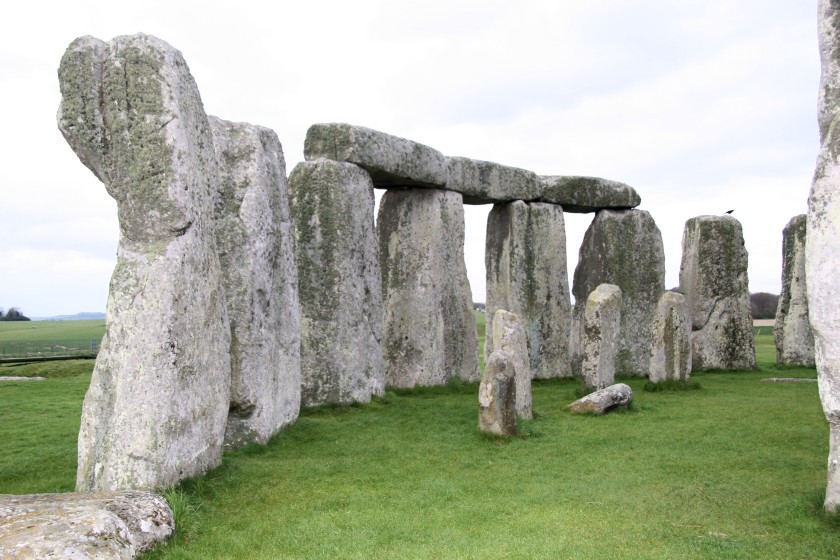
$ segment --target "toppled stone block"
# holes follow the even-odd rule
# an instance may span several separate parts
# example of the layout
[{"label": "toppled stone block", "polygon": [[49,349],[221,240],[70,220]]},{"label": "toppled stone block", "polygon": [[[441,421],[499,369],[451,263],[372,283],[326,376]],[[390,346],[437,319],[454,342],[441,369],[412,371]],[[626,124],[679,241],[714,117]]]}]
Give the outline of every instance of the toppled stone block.
[{"label": "toppled stone block", "polygon": [[807,228],[807,216],[803,214],[793,217],[783,230],[783,252],[782,287],[775,318],[774,335],[776,350],[776,360],[778,364],[815,367],[814,338],[809,319],[809,311],[807,294],[805,252]]},{"label": "toppled stone block", "polygon": [[377,258],[373,218],[374,202],[373,187],[369,175],[356,165],[321,159],[297,164],[289,178],[290,205],[295,231],[301,317],[302,405],[369,403],[371,396],[384,394],[384,367],[380,345],[382,337],[382,307],[380,267]]},{"label": "toppled stone block", "polygon": [[510,356],[514,367],[515,389],[515,407],[516,413],[520,418],[529,419],[533,418],[532,407],[531,376],[529,363],[528,348],[524,329],[520,319],[516,314],[500,309],[494,313],[492,321],[492,330],[496,348]]},{"label": "toppled stone block", "polygon": [[215,234],[223,275],[227,306],[231,329],[231,399],[225,438],[226,448],[237,448],[249,443],[265,443],[274,434],[297,418],[300,407],[300,313],[298,299],[298,278],[294,252],[294,236],[289,210],[284,156],[280,142],[273,130],[244,123],[234,123],[209,117],[220,168],[220,181],[215,206]]},{"label": "toppled stone block", "polygon": [[381,199],[377,222],[384,305],[384,332],[382,344],[388,386],[405,388],[421,385],[441,385],[455,377],[468,381],[478,381],[479,375],[477,334],[471,293],[464,260],[464,214],[460,193],[435,189],[388,190]]},{"label": "toppled stone block", "polygon": [[699,216],[686,221],[682,244],[683,250],[680,278],[680,291],[685,295],[692,321],[692,369],[697,370],[722,369],[732,370],[755,368],[755,355],[747,271],[748,258],[740,222],[731,216]]},{"label": "toppled stone block", "polygon": [[515,435],[516,430],[516,416],[515,405],[516,383],[515,379],[516,371],[516,366],[513,356],[501,350],[496,350],[486,363],[485,371],[479,387],[479,412],[478,429],[483,432],[496,435],[507,436]]},{"label": "toppled stone block", "polygon": [[632,390],[627,384],[619,383],[610,386],[585,396],[566,407],[568,411],[575,414],[602,414],[630,406],[633,397]]},{"label": "toppled stone block", "polygon": [[491,162],[471,159],[463,157],[447,157],[448,177],[446,188],[462,194],[466,204],[482,204],[513,200],[528,201],[540,199],[543,189],[538,177],[534,172],[518,168],[506,166]]},{"label": "toppled stone block", "polygon": [[213,228],[213,205],[218,186],[218,169],[210,126],[194,81],[180,52],[157,38],[140,34],[118,37],[107,43],[91,37],[76,38],[63,56],[58,73],[62,97],[57,126],[82,162],[94,172],[117,203],[121,233],[107,307],[107,327],[83,407],[79,443],[77,488],[83,491],[162,488],[219,465],[230,398],[230,331]]},{"label": "toppled stone block", "polygon": [[375,187],[384,188],[426,185],[443,187],[447,181],[447,169],[445,157],[438,151],[419,143],[363,127],[339,123],[313,124],[307,131],[304,147],[304,156],[307,161],[323,158],[335,161],[353,163],[365,169],[370,175]]},{"label": "toppled stone block", "polygon": [[622,290],[613,284],[600,284],[589,296],[586,301],[583,318],[583,358],[581,368],[581,376],[583,389],[588,391],[599,390],[613,384],[615,376],[615,360],[617,352],[617,344],[621,321]]},{"label": "toppled stone block", "polygon": [[658,303],[652,326],[651,339],[652,337],[649,379],[655,383],[671,380],[685,381],[689,379],[692,366],[691,349],[691,321],[686,300],[683,295],[672,291],[668,291],[663,294]]},{"label": "toppled stone block", "polygon": [[620,210],[634,208],[640,205],[641,199],[635,189],[628,185],[615,181],[596,177],[576,176],[539,176],[542,185],[540,199],[544,201],[562,205],[565,212],[576,213],[583,213],[596,212],[602,209]]}]

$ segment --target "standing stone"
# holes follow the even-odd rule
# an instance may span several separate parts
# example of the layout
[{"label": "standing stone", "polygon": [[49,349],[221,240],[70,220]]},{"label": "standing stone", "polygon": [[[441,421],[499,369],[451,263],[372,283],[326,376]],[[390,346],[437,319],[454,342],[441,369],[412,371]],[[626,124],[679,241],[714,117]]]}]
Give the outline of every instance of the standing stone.
[{"label": "standing stone", "polygon": [[297,164],[289,178],[290,207],[294,224],[301,316],[302,405],[368,403],[373,395],[384,393],[384,369],[380,344],[382,333],[382,303],[373,219],[374,200],[373,189],[369,175],[356,165],[321,159]]},{"label": "standing stone", "polygon": [[602,389],[613,384],[616,370],[615,362],[618,349],[618,341],[621,322],[622,292],[619,287],[611,284],[600,284],[589,296],[586,301],[583,320],[583,357],[581,369],[582,386],[585,391],[594,391]]},{"label": "standing stone", "polygon": [[300,405],[300,314],[298,300],[298,281],[291,220],[289,213],[285,164],[281,144],[272,130],[243,123],[233,123],[210,117],[220,169],[220,179],[215,208],[215,234],[223,275],[231,333],[231,398],[225,440],[226,448],[236,448],[252,442],[264,443],[274,434],[297,418]]},{"label": "standing stone", "polygon": [[650,330],[658,300],[664,289],[664,250],[660,232],[649,212],[640,210],[627,210],[621,211],[603,210],[598,212],[586,233],[579,254],[579,261],[574,274],[573,293],[576,303],[573,316],[572,343],[575,364],[579,364],[582,357],[583,323],[584,303],[591,292],[602,283],[615,284],[622,291],[621,323],[616,360],[616,372],[623,375],[648,376],[650,349]]},{"label": "standing stone", "polygon": [[747,272],[748,258],[740,222],[731,216],[699,216],[686,221],[682,245],[683,251],[680,275],[680,291],[685,295],[692,322],[692,369],[697,370],[722,369],[732,370],[755,368],[755,356]]},{"label": "standing stone", "polygon": [[117,203],[121,237],[107,305],[107,328],[83,406],[78,452],[77,488],[82,491],[158,488],[176,484],[179,480],[200,474],[220,463],[230,396],[230,332],[213,229],[213,201],[218,188],[218,174],[211,130],[196,86],[181,53],[157,38],[141,35],[118,37],[107,43],[91,37],[78,38],[67,49],[58,71],[62,96],[57,125],[82,162],[94,172]]},{"label": "standing stone", "polygon": [[[487,280],[487,314],[491,318],[498,309],[510,310],[521,318],[527,337],[532,378],[570,377],[572,373],[569,346],[571,316],[566,255],[565,227],[562,207],[551,204],[516,202],[495,205],[488,216],[485,259]],[[493,331],[489,329],[485,339],[485,356],[489,357],[495,348]]]},{"label": "standing stone", "polygon": [[470,288],[464,261],[464,212],[460,194],[436,189],[388,190],[381,199],[377,223],[384,304],[384,332],[382,345],[388,385],[403,388],[418,385],[442,385],[454,377],[467,381],[478,381],[479,375],[477,333]]},{"label": "standing stone", "polygon": [[830,428],[830,445],[828,461],[828,479],[824,508],[831,513],[840,510],[840,418],[840,308],[837,304],[837,296],[840,291],[840,254],[837,250],[837,241],[840,237],[840,142],[837,114],[840,109],[840,6],[839,0],[819,0],[818,20],[822,71],[818,110],[821,146],[809,199],[806,252],[807,287],[810,320],[814,335],[820,397]]},{"label": "standing stone", "polygon": [[520,319],[516,314],[500,309],[494,313],[492,323],[492,330],[497,349],[506,353],[510,356],[514,366],[515,388],[515,409],[518,416],[524,419],[532,419],[532,406],[531,377],[526,336]]},{"label": "standing stone", "polygon": [[515,401],[516,385],[515,376],[516,366],[514,358],[508,353],[498,349],[490,357],[486,364],[485,371],[479,387],[479,416],[478,427],[480,431],[496,435],[507,436],[515,435],[516,430],[516,422]]},{"label": "standing stone", "polygon": [[807,216],[803,214],[793,217],[783,231],[783,253],[782,288],[777,308],[774,332],[776,351],[776,360],[778,364],[795,365],[810,367],[815,367],[814,336],[810,325],[806,284],[806,248]]},{"label": "standing stone", "polygon": [[692,366],[691,347],[691,321],[685,297],[681,294],[671,291],[666,291],[660,298],[652,326],[651,339],[652,337],[649,379],[654,383],[670,380],[685,381],[689,378]]}]

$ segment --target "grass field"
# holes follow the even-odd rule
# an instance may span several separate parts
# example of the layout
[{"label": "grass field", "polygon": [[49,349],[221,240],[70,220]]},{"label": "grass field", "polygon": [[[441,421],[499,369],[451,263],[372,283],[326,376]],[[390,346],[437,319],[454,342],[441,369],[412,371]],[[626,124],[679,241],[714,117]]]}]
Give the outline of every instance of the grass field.
[{"label": "grass field", "polygon": [[94,352],[105,332],[105,319],[94,320],[62,321],[0,321],[0,359],[24,356],[42,356],[88,354]]},{"label": "grass field", "polygon": [[[534,408],[539,417],[523,425],[520,437],[498,442],[477,434],[476,384],[394,392],[368,405],[304,410],[299,420],[265,446],[252,446],[226,455],[222,467],[167,493],[181,522],[177,538],[147,556],[160,559],[253,558],[307,559],[378,558],[697,558],[742,559],[837,558],[840,553],[840,520],[821,514],[829,434],[814,383],[763,383],[762,377],[816,377],[813,369],[775,368],[771,334],[756,338],[761,371],[693,375],[702,388],[693,391],[646,393],[641,379],[629,379],[636,395],[632,410],[603,417],[576,417],[563,412],[578,386],[575,380],[553,380],[533,383]],[[0,492],[18,493],[72,490],[78,415],[92,362],[63,362],[53,365],[0,367],[0,375],[49,375],[47,382],[0,384],[0,421],[6,433],[0,442]]]}]

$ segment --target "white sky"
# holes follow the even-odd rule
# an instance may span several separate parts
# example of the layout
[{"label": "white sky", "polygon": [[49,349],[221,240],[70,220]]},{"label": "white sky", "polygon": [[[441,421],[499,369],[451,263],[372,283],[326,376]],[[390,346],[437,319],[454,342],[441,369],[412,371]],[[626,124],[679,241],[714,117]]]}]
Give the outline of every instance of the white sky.
[{"label": "white sky", "polygon": [[[589,0],[519,1],[425,0],[421,2],[353,1],[96,1],[48,2],[33,0],[4,6],[0,45],[0,202],[0,307],[18,306],[31,317],[104,310],[118,236],[116,205],[90,171],[82,165],[56,129],[55,116],[60,98],[56,70],[64,50],[76,36],[92,35],[105,40],[142,31],[160,37],[182,51],[197,82],[208,114],[274,128],[283,144],[289,172],[301,159],[306,128],[317,122],[349,122],[422,142],[448,154],[490,160],[547,174],[595,175],[634,185],[662,232],[665,245],[667,288],[678,284],[682,231],[687,218],[732,210],[743,225],[750,258],[750,290],[780,292],[782,228],[792,216],[807,211],[807,197],[818,148],[816,103],[819,75],[815,0]],[[468,207],[466,260],[475,301],[484,301],[484,241],[487,206]],[[566,214],[570,278],[574,271],[580,240],[593,215]]]}]

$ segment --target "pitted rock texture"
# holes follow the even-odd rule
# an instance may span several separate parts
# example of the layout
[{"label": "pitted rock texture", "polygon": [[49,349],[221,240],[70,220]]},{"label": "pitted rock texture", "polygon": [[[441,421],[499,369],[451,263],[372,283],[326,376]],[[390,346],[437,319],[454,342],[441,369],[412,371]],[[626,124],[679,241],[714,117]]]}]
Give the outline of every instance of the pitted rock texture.
[{"label": "pitted rock texture", "polygon": [[352,164],[320,160],[297,164],[289,178],[290,207],[294,224],[301,318],[302,405],[368,403],[372,396],[384,393],[384,367],[380,343],[382,336],[382,304],[380,266],[377,257],[373,219],[374,203],[373,187],[369,175],[362,169]]},{"label": "pitted rock texture", "polygon": [[300,406],[300,313],[298,299],[298,278],[294,250],[294,235],[289,210],[284,158],[281,143],[272,130],[244,123],[234,123],[209,117],[220,168],[218,191],[215,203],[215,235],[223,275],[227,306],[231,329],[231,395],[225,442],[226,448],[237,448],[249,443],[264,443],[279,430],[297,419]]},{"label": "pitted rock texture", "polygon": [[576,305],[574,310],[571,343],[574,358],[573,367],[578,367],[582,358],[583,323],[584,303],[592,291],[602,283],[615,284],[622,291],[621,323],[616,360],[616,374],[647,377],[649,369],[650,347],[650,330],[657,303],[664,290],[664,251],[661,234],[650,213],[640,210],[603,210],[598,212],[585,234],[579,253],[579,261],[574,274],[573,289]]},{"label": "pitted rock texture", "polygon": [[420,385],[442,385],[454,377],[469,381],[477,381],[480,376],[479,370],[477,333],[470,288],[464,260],[464,214],[460,193],[435,189],[388,190],[381,199],[377,223],[379,242],[379,259],[382,269],[382,291],[384,302],[384,332],[382,344],[388,386],[405,388]]},{"label": "pitted rock texture", "polygon": [[516,431],[516,416],[515,405],[516,385],[515,376],[516,366],[514,358],[508,353],[502,350],[496,350],[486,363],[485,371],[479,387],[479,412],[478,429],[483,432],[495,435],[508,436],[514,435]]},{"label": "pitted rock texture", "polygon": [[810,321],[814,337],[820,399],[830,428],[830,445],[828,461],[828,480],[824,505],[826,510],[832,512],[840,510],[840,308],[837,304],[837,296],[840,290],[840,254],[837,250],[837,241],[840,237],[840,133],[840,123],[837,116],[840,111],[840,0],[819,0],[818,23],[822,69],[818,108],[818,117],[821,145],[809,198],[806,252],[806,277]]},{"label": "pitted rock texture", "polygon": [[529,419],[533,418],[532,407],[531,374],[530,370],[527,341],[521,320],[516,314],[500,309],[494,313],[492,321],[492,330],[497,349],[506,353],[510,356],[514,367],[515,389],[515,407],[516,413],[520,418]]},{"label": "pitted rock texture", "polygon": [[601,209],[612,209],[617,210],[634,208],[640,205],[641,199],[635,189],[623,183],[596,177],[574,176],[539,176],[541,187],[540,200],[551,202],[562,205],[565,212],[574,213],[584,213],[595,212]]},{"label": "pitted rock texture", "polygon": [[[518,314],[523,324],[528,343],[531,374],[533,378],[571,377],[569,341],[571,322],[563,207],[551,204],[515,202],[495,205],[488,216],[485,258],[487,295],[486,312],[491,319],[499,308]],[[488,329],[485,340],[485,358],[495,349],[493,329]]]},{"label": "pitted rock texture", "polygon": [[84,403],[79,438],[77,486],[78,490],[151,489],[170,485],[219,465],[228,411],[230,383],[230,332],[213,229],[213,205],[218,186],[218,172],[211,130],[195,83],[180,52],[160,40],[143,34],[118,37],[107,43],[89,36],[75,40],[63,56],[58,73],[62,97],[57,126],[83,163],[93,171],[117,202],[121,234],[107,307],[107,328]]},{"label": "pitted rock texture", "polygon": [[493,162],[477,160],[461,157],[447,157],[448,177],[446,189],[462,193],[465,203],[476,204],[483,204],[504,201],[522,200],[529,201],[539,199],[542,191],[542,186],[537,175],[532,171],[501,165]]},{"label": "pitted rock texture", "polygon": [[807,215],[803,214],[793,217],[783,230],[783,253],[782,286],[775,319],[774,334],[776,350],[776,361],[780,364],[815,367],[814,338],[809,319],[806,279],[806,249]]},{"label": "pitted rock texture", "polygon": [[619,383],[589,394],[566,407],[568,411],[574,414],[593,414],[598,415],[602,414],[630,406],[633,398],[632,390],[627,384]]},{"label": "pitted rock texture", "polygon": [[621,322],[622,291],[618,286],[610,284],[600,284],[589,296],[586,301],[583,318],[583,355],[581,369],[582,389],[589,391],[601,390],[614,383],[615,373],[615,361],[618,348],[618,338]]},{"label": "pitted rock texture", "polygon": [[679,380],[684,381],[689,379],[692,367],[691,348],[691,321],[686,300],[683,295],[672,291],[667,291],[660,297],[652,325],[651,336],[652,340],[649,377],[650,381],[656,383],[668,380]]},{"label": "pitted rock texture", "polygon": [[680,274],[680,290],[685,296],[692,322],[692,368],[696,371],[715,369],[737,370],[755,368],[755,355],[747,272],[748,258],[740,222],[731,216],[699,216],[686,221],[682,244],[683,250]]}]

